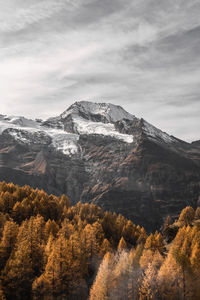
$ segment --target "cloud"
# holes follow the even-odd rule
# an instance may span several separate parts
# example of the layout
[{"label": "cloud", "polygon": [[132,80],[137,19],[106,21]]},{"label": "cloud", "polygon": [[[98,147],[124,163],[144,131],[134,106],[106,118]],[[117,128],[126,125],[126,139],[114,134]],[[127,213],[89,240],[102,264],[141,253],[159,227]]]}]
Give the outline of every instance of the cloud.
[{"label": "cloud", "polygon": [[[0,108],[2,112],[15,114],[24,114],[30,117],[39,115],[44,118],[61,113],[69,105],[76,100],[87,99],[95,101],[101,101],[110,102],[122,105],[128,110],[139,117],[143,117],[157,126],[174,135],[187,140],[198,139],[199,118],[196,113],[199,109],[199,98],[200,92],[199,83],[200,73],[199,69],[200,61],[199,53],[200,37],[200,1],[172,0],[136,0],[131,2],[127,0],[73,0],[61,0],[57,1],[45,0],[36,2],[32,0],[9,0],[0,4],[0,93],[1,101]],[[187,120],[187,127],[183,130]]]},{"label": "cloud", "polygon": [[[0,30],[4,32],[14,31],[18,31],[24,29],[24,28],[33,24],[49,18],[63,10],[68,11],[72,11],[79,8],[83,2],[83,0],[59,0],[55,1],[49,0],[37,2],[33,1],[29,1],[30,5],[21,4],[17,4],[21,2],[15,0],[14,3],[8,1],[9,4],[2,5],[4,9],[4,13],[1,14],[1,19]],[[89,0],[86,0],[85,3],[89,3]]]}]

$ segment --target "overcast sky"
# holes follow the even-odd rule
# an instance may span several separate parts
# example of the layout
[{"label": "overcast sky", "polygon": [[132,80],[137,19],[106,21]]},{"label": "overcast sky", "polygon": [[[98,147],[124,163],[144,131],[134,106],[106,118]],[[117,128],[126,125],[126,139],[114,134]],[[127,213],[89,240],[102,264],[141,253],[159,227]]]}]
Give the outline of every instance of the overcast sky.
[{"label": "overcast sky", "polygon": [[200,0],[47,0],[0,0],[0,113],[46,118],[60,114],[75,101],[88,100],[99,102],[108,102],[121,105],[127,110],[138,117],[142,117],[156,126],[169,133],[188,141],[200,139]]}]

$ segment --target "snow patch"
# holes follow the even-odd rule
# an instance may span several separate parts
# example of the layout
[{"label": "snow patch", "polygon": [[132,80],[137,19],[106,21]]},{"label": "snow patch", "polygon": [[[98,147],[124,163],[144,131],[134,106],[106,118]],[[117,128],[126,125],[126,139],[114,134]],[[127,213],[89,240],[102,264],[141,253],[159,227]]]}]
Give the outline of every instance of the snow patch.
[{"label": "snow patch", "polygon": [[114,124],[108,123],[107,124],[100,122],[94,122],[86,120],[80,117],[74,117],[73,119],[75,128],[78,133],[81,134],[88,134],[86,135],[95,134],[107,136],[110,136],[117,139],[121,140],[127,143],[132,143],[133,141],[133,136],[126,134],[118,133],[120,132],[116,131]]},{"label": "snow patch", "polygon": [[10,128],[12,129],[8,128],[10,129],[8,133],[16,140],[24,143],[30,143],[30,139],[26,137],[24,136],[26,136],[28,132],[14,129],[15,128]]},{"label": "snow patch", "polygon": [[48,131],[49,134],[52,138],[52,143],[54,147],[58,150],[63,152],[66,155],[73,155],[77,153],[78,151],[78,144],[79,136],[76,134],[67,133],[61,130],[57,130],[56,129]]},{"label": "snow patch", "polygon": [[26,144],[37,143],[38,141],[45,144],[49,138],[53,147],[55,147],[58,151],[62,151],[66,155],[73,155],[78,152],[78,147],[77,143],[79,136],[75,134],[68,133],[61,129],[51,128],[45,126],[41,126],[37,121],[29,120],[25,118],[21,117],[9,117],[0,115],[0,135],[6,130],[8,130],[8,133],[16,140]]}]

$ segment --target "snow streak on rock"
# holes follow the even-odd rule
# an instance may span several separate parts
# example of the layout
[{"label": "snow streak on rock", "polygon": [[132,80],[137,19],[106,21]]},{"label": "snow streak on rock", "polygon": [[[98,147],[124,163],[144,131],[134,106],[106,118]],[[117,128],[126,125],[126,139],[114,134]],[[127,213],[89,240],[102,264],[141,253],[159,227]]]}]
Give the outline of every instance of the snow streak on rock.
[{"label": "snow streak on rock", "polygon": [[132,143],[133,141],[133,136],[131,135],[119,133],[119,132],[115,130],[115,128],[114,124],[108,123],[109,124],[105,124],[101,122],[96,122],[88,121],[84,119],[79,117],[75,117],[73,120],[75,124],[73,125],[76,127],[76,131],[80,134],[87,134],[85,135],[95,134],[107,136],[111,136],[112,137],[123,141],[127,143]]},{"label": "snow streak on rock", "polygon": [[9,117],[0,115],[0,133],[6,132],[10,135],[16,140],[23,143],[28,144],[32,144],[30,143],[37,144],[37,143],[44,144],[50,144],[58,150],[62,152],[67,155],[74,155],[78,150],[77,142],[79,138],[79,136],[75,134],[68,133],[63,130],[46,127],[41,125],[38,122],[21,117]]}]

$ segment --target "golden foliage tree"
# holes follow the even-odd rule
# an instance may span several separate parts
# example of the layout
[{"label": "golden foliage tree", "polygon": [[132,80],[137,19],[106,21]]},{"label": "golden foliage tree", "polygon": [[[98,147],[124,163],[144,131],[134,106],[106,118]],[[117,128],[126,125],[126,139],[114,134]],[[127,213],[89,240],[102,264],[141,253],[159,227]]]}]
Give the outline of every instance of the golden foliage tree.
[{"label": "golden foliage tree", "polygon": [[179,219],[179,223],[185,225],[185,226],[190,225],[192,224],[190,223],[192,223],[194,219],[195,213],[194,209],[190,206],[188,206],[184,209],[183,209],[180,215]]},{"label": "golden foliage tree", "polygon": [[105,254],[104,258],[98,270],[98,272],[96,278],[92,287],[90,291],[90,300],[108,300],[110,296],[111,291],[111,287],[112,288],[110,284],[112,280],[112,272],[114,259],[113,255],[109,252],[106,254]]},{"label": "golden foliage tree", "polygon": [[121,250],[127,249],[127,244],[123,237],[121,237],[121,238],[118,245],[118,251],[123,251]]}]

